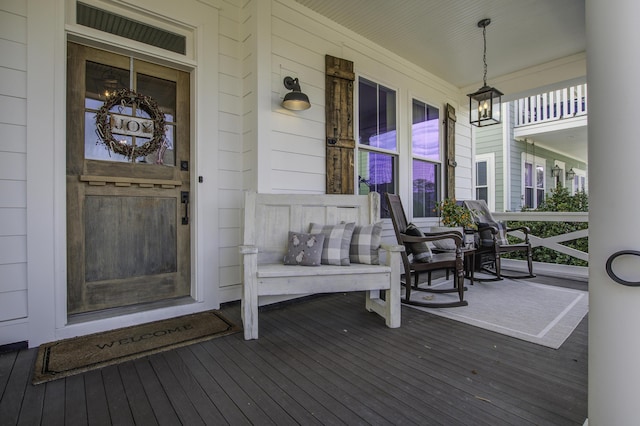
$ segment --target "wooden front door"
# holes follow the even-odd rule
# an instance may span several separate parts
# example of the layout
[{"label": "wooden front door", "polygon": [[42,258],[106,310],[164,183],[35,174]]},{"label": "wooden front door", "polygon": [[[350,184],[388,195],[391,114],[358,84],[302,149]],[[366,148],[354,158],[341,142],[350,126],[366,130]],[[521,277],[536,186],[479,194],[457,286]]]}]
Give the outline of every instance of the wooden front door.
[{"label": "wooden front door", "polygon": [[68,43],[67,111],[67,153],[66,176],[67,198],[67,287],[68,315],[140,304],[187,296],[191,293],[190,272],[190,125],[189,74],[184,72],[77,44]]}]

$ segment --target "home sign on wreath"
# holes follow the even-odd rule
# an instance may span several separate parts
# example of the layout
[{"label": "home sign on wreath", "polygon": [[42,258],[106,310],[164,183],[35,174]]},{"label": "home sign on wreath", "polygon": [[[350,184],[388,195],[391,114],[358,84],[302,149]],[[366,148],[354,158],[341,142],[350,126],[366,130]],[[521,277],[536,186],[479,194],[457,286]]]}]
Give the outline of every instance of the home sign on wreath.
[{"label": "home sign on wreath", "polygon": [[[133,159],[153,153],[165,147],[165,118],[156,101],[150,97],[128,89],[122,89],[107,99],[96,114],[96,130],[101,142],[106,146],[107,150],[120,154],[128,158]],[[114,135],[142,137],[149,140],[138,146],[134,144],[129,145],[123,140],[117,140]],[[141,110],[148,114],[149,118],[137,117],[123,114],[127,108],[134,110]],[[118,112],[109,112],[116,106]],[[161,155],[157,162],[162,163]]]}]

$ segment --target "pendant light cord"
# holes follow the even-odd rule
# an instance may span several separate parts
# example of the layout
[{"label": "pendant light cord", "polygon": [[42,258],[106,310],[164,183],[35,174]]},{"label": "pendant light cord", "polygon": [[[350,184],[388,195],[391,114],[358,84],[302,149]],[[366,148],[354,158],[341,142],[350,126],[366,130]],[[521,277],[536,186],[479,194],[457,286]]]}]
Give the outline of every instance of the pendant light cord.
[{"label": "pendant light cord", "polygon": [[487,85],[486,81],[487,79],[487,71],[486,50],[486,25],[484,25],[483,28],[483,34],[484,46],[483,53],[484,73],[483,81],[485,88]]}]

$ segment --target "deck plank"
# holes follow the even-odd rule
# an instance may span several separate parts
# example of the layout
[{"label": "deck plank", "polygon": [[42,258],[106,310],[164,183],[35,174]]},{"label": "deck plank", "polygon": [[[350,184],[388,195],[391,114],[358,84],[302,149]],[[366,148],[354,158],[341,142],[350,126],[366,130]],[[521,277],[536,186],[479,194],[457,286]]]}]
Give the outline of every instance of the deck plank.
[{"label": "deck plank", "polygon": [[158,423],[156,419],[151,405],[148,399],[133,362],[126,362],[119,365],[118,368],[122,381],[123,389],[130,406],[132,416],[135,424],[157,425]]},{"label": "deck plank", "polygon": [[32,369],[36,355],[33,351],[23,350],[19,350],[16,355],[7,379],[4,391],[0,400],[0,419],[10,425],[18,422],[20,411],[25,394],[26,389],[30,384]]},{"label": "deck plank", "polygon": [[133,361],[134,365],[139,376],[149,403],[151,406],[157,422],[161,425],[170,425],[179,424],[180,421],[163,387],[150,363],[147,357]]}]

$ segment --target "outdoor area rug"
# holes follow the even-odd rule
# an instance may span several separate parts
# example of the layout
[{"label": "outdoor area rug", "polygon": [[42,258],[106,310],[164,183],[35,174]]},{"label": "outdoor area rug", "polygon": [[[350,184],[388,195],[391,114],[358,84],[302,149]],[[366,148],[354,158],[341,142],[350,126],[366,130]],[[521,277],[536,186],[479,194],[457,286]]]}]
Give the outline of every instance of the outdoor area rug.
[{"label": "outdoor area rug", "polygon": [[[540,284],[531,281],[502,279],[502,281],[488,282],[477,282],[473,285],[467,285],[465,296],[469,306],[450,308],[426,308],[408,305],[406,306],[520,339],[556,349],[565,341],[588,312],[588,292]],[[412,300],[419,301],[439,302],[458,300],[457,293],[439,294],[420,292],[415,295],[412,289]],[[453,281],[442,278],[433,282],[432,287],[451,286]]]},{"label": "outdoor area rug", "polygon": [[129,360],[234,333],[241,330],[218,311],[213,310],[109,331],[90,335],[72,338],[44,344],[39,347],[34,370],[33,385],[80,373]]}]

